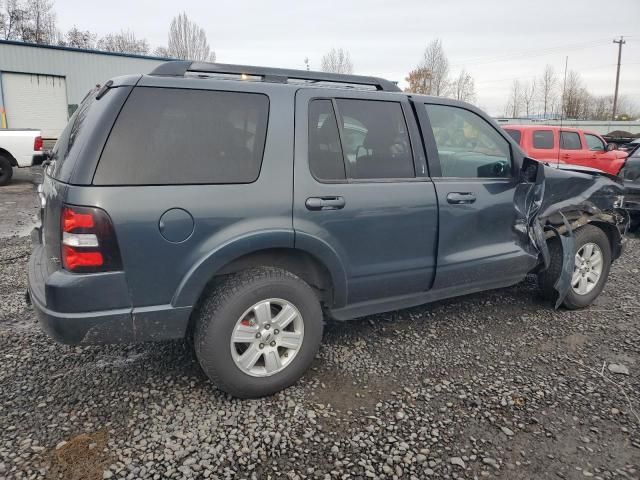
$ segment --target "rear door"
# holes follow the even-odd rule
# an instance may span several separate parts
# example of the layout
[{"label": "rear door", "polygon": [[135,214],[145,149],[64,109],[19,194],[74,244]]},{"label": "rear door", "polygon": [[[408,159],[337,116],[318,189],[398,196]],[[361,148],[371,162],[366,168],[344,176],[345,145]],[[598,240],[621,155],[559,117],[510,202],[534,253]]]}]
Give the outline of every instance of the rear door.
[{"label": "rear door", "polygon": [[313,251],[320,243],[335,253],[346,272],[348,293],[342,303],[351,304],[424,291],[430,288],[434,277],[438,212],[434,186],[427,174],[423,149],[410,105],[404,95],[377,92],[373,101],[371,93],[320,89],[301,89],[296,94],[294,218],[296,246]]},{"label": "rear door", "polygon": [[559,161],[559,145],[557,132],[549,128],[542,128],[528,131],[527,134],[531,135],[530,143],[531,147],[527,153],[535,159],[543,162],[547,162],[551,164],[557,164]]},{"label": "rear door", "polygon": [[536,259],[522,247],[528,243],[522,231],[518,231],[518,217],[515,206],[515,197],[518,184],[518,175],[514,168],[511,147],[505,135],[476,112],[456,105],[422,102],[416,104],[425,142],[433,151],[427,150],[430,170],[436,189],[440,211],[438,250],[438,266],[434,289],[463,293],[511,284],[521,280],[536,263]]}]

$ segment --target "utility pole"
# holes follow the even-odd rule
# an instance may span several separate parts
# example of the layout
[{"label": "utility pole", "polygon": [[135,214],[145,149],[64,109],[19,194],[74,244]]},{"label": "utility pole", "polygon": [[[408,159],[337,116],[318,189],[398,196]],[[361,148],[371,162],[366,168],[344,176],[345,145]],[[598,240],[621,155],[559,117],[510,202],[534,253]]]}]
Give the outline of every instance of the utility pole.
[{"label": "utility pole", "polygon": [[619,81],[621,61],[621,55],[622,47],[626,42],[621,35],[619,40],[613,40],[613,43],[618,43],[618,56],[616,77],[614,97],[613,101],[613,105],[612,120],[615,121],[616,117],[617,103],[618,97]]}]

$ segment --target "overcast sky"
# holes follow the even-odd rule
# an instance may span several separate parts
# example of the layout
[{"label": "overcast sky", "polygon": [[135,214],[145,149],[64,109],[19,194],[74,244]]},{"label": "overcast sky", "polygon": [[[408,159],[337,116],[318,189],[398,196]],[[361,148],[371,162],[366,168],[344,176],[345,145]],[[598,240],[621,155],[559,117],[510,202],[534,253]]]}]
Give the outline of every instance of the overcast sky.
[{"label": "overcast sky", "polygon": [[556,0],[552,1],[456,0],[443,1],[407,0],[400,2],[376,0],[318,0],[276,1],[220,0],[216,1],[112,0],[101,2],[89,2],[85,0],[56,0],[59,27],[64,31],[75,25],[101,35],[129,28],[156,47],[167,43],[167,32],[171,19],[182,11],[206,30],[209,42],[220,62],[296,68],[304,68],[304,58],[309,57],[312,69],[319,69],[321,56],[332,47],[344,47],[351,53],[356,73],[382,76],[403,83],[408,71],[417,66],[426,45],[436,37],[442,40],[453,74],[464,68],[475,78],[478,105],[493,114],[502,114],[512,80],[530,81],[541,73],[547,63],[553,65],[560,76],[564,68],[565,56],[569,56],[569,68],[578,71],[592,94],[613,94],[617,46],[611,41],[622,34],[629,38],[623,48],[620,93],[640,104],[640,0]]}]

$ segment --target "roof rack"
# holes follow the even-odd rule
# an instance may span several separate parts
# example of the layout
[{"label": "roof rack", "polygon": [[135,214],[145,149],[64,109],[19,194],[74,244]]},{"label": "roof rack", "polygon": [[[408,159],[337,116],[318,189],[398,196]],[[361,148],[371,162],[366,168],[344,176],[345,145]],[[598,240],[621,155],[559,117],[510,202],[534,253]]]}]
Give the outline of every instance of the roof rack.
[{"label": "roof rack", "polygon": [[265,67],[186,61],[169,61],[156,67],[150,74],[157,76],[184,76],[189,73],[233,75],[244,75],[261,78],[263,82],[286,83],[290,80],[299,80],[313,82],[325,82],[373,87],[377,90],[397,92],[402,90],[393,82],[377,77],[341,74],[300,70]]}]

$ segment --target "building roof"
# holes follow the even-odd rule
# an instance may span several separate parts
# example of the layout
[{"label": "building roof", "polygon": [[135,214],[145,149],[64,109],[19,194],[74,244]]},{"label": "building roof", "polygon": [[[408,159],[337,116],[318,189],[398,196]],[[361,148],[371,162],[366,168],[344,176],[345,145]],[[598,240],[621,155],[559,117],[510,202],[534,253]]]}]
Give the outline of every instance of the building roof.
[{"label": "building roof", "polygon": [[111,52],[89,49],[83,49],[64,46],[39,44],[27,42],[8,40],[0,40],[0,45],[5,44],[33,48],[59,50],[80,53],[86,53],[100,55],[112,56],[161,61],[175,60],[175,59],[164,57],[159,57],[147,55],[131,54],[127,53]]}]

